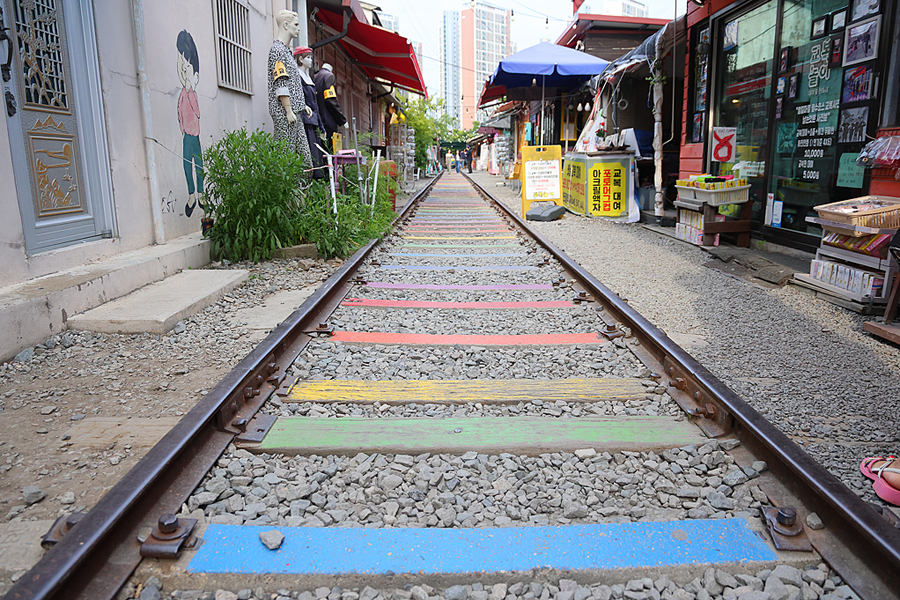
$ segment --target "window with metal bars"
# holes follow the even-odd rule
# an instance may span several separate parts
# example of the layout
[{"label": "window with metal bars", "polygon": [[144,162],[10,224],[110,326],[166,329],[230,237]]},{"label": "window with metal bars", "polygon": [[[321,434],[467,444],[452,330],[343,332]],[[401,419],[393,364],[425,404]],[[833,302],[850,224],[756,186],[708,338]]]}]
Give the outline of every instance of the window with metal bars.
[{"label": "window with metal bars", "polygon": [[250,94],[252,94],[251,59],[249,17],[249,9],[243,0],[213,0],[216,41],[217,73],[219,86]]}]

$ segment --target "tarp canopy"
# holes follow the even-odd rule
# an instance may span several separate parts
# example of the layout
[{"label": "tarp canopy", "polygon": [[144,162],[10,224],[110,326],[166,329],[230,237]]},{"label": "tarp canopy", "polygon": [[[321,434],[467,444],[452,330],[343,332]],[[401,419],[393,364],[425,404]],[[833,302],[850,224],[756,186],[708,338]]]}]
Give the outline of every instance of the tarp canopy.
[{"label": "tarp canopy", "polygon": [[[341,45],[359,67],[370,77],[383,79],[399,87],[427,96],[426,86],[412,46],[407,39],[389,30],[367,24],[355,19],[350,19],[346,36],[338,40]],[[331,35],[338,35],[343,28],[343,15],[326,10],[318,10],[315,16],[324,24]]]},{"label": "tarp canopy", "polygon": [[590,85],[592,93],[596,94],[603,80],[614,76],[620,73],[637,69],[656,61],[663,56],[657,56],[657,43],[664,52],[671,52],[674,44],[683,46],[686,38],[686,21],[683,17],[675,21],[670,22],[647,38],[639,45],[627,53],[611,62],[602,73],[591,78]]},{"label": "tarp canopy", "polygon": [[509,89],[527,87],[533,85],[548,88],[571,88],[600,73],[608,66],[608,61],[573,49],[547,42],[542,42],[501,60],[496,70],[484,88],[479,102],[479,106],[506,95]]}]

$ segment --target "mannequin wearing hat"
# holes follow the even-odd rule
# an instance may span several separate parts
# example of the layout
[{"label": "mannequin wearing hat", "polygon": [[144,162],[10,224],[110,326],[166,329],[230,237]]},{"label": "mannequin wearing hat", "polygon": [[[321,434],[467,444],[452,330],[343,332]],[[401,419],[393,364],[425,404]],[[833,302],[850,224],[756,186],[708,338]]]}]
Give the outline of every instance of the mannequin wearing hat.
[{"label": "mannequin wearing hat", "polygon": [[314,78],[320,118],[326,131],[327,137],[330,143],[333,134],[337,132],[339,128],[347,125],[347,119],[342,113],[335,88],[336,78],[332,71],[332,66],[326,62],[316,74]]},{"label": "mannequin wearing hat", "polygon": [[274,125],[275,139],[285,139],[292,150],[301,154],[308,166],[312,164],[310,148],[305,128],[296,115],[307,116],[312,115],[312,110],[305,102],[300,72],[292,57],[288,44],[299,35],[300,25],[297,13],[283,10],[276,15],[277,35],[270,49],[268,61],[269,76],[268,81],[268,91],[269,109]]},{"label": "mannequin wearing hat", "polygon": [[312,49],[308,47],[297,47],[292,51],[299,70],[306,106],[311,109],[311,115],[303,114],[301,116],[311,152],[313,172],[314,178],[321,178],[325,176],[323,167],[325,163],[320,146],[319,131],[324,128],[319,115],[316,97],[315,85],[310,74],[310,70],[312,66]]}]

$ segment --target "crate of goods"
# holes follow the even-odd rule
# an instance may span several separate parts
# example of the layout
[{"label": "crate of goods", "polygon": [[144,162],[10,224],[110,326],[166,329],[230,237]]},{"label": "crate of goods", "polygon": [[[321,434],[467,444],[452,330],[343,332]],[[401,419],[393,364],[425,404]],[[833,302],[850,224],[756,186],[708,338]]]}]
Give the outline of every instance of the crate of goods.
[{"label": "crate of goods", "polygon": [[900,228],[900,198],[881,196],[866,196],[858,198],[814,207],[820,218],[851,226],[890,229]]},{"label": "crate of goods", "polygon": [[719,206],[746,203],[749,199],[749,193],[750,185],[746,185],[722,188],[723,189],[703,189],[699,187],[680,186],[676,185],[679,194],[679,198],[689,200],[694,200],[705,203],[710,206]]}]

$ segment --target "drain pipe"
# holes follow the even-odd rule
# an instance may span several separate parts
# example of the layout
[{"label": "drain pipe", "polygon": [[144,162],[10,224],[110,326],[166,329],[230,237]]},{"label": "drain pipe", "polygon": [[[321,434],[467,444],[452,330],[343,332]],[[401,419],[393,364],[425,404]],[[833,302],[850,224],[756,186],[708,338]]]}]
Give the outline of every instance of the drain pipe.
[{"label": "drain pipe", "polygon": [[154,244],[165,244],[166,240],[161,211],[157,203],[157,199],[161,198],[158,179],[153,141],[154,137],[150,97],[150,89],[146,73],[146,63],[143,0],[132,0],[132,20],[137,52],[137,73],[141,98],[142,119],[147,172],[149,186],[151,218],[153,223],[154,239]]},{"label": "drain pipe", "polygon": [[[349,8],[345,7],[343,11],[343,26],[342,31],[332,36],[320,41],[314,43],[309,46],[312,50],[314,50],[344,38],[347,34],[351,17],[351,13]],[[316,6],[310,14],[309,19],[314,22],[317,13],[319,9]]]}]

